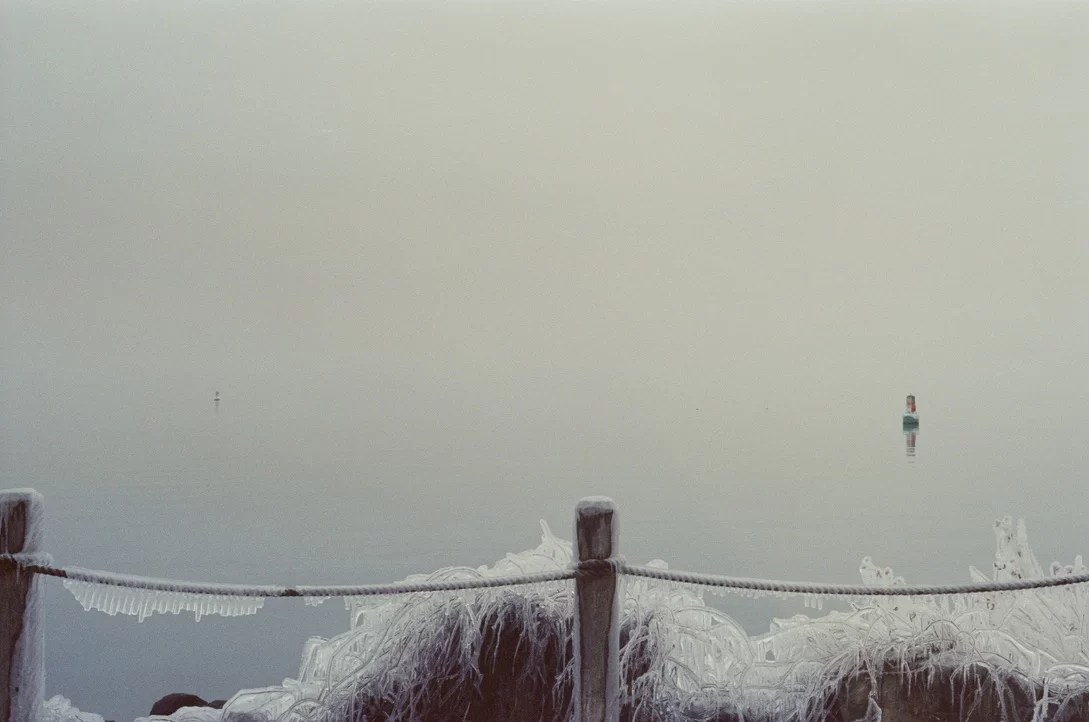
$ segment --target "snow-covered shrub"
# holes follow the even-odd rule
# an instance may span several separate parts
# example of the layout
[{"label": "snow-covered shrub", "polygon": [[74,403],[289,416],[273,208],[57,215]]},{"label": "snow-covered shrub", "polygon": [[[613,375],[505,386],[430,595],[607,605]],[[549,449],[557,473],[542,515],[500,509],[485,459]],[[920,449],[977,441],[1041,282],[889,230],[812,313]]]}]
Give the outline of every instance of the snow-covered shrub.
[{"label": "snow-covered shrub", "polygon": [[[706,602],[703,588],[624,577],[624,610],[621,630],[622,718],[625,722],[677,721],[733,722],[876,722],[886,709],[890,719],[953,722],[1075,722],[1089,719],[1089,594],[1082,584],[1042,590],[934,597],[859,597],[816,619],[805,615],[773,620],[769,633],[751,637],[728,615]],[[308,642],[298,680],[286,680],[283,687],[240,692],[225,706],[224,722],[259,720],[362,722],[385,720],[566,720],[571,714],[573,583],[551,583],[533,586],[348,600],[352,629],[334,639]],[[571,548],[545,529],[540,547],[508,557],[490,568],[442,570],[429,578],[463,578],[560,569],[570,564]],[[992,579],[1000,580],[1045,576],[1028,546],[1024,526],[1006,518],[996,524],[997,551]],[[865,558],[860,569],[863,583],[900,586],[904,581]],[[1070,566],[1051,565],[1051,575],[1083,573],[1080,557]],[[973,582],[988,578],[972,568]]]}]

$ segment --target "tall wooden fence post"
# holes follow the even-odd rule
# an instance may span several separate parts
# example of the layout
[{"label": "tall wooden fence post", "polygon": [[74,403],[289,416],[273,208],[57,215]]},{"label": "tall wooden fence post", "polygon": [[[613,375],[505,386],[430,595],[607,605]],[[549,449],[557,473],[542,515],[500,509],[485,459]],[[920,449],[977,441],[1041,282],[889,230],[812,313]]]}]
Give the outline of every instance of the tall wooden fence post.
[{"label": "tall wooden fence post", "polygon": [[[0,561],[0,722],[37,722],[41,719],[44,689],[43,625],[39,576],[23,571],[11,562]],[[42,495],[31,489],[0,490],[0,554],[40,553],[42,536],[44,505]]]},{"label": "tall wooden fence post", "polygon": [[[577,604],[574,641],[575,661],[574,690],[575,722],[618,722],[620,678],[619,661],[619,638],[620,610],[618,577],[614,568],[604,567],[599,571],[576,578],[576,596]],[[577,557],[578,561],[613,558],[618,554],[617,510],[612,499],[597,496],[584,498],[577,503],[575,529]]]}]

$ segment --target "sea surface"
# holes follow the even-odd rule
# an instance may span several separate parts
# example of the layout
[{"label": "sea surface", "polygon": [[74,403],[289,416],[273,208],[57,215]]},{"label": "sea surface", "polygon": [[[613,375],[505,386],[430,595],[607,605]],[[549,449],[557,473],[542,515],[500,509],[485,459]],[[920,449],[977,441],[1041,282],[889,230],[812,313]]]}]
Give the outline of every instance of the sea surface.
[{"label": "sea surface", "polygon": [[[621,553],[637,563],[660,557],[677,569],[773,578],[855,583],[863,555],[920,584],[967,581],[969,565],[989,569],[996,518],[1022,517],[1043,564],[1089,553],[1089,243],[1089,62],[1089,6],[1024,4],[714,3],[145,3],[45,4],[18,0],[0,10],[0,158],[0,488],[34,487],[46,497],[46,547],[58,564],[196,581],[341,584],[391,581],[453,565],[481,565],[538,544],[540,519],[568,538],[577,500],[604,493],[619,504]],[[180,690],[213,699],[296,675],[305,638],[346,630],[348,615],[335,599],[315,609],[284,599],[247,618],[113,617],[82,610],[57,580],[46,579],[47,691],[120,722],[147,713],[157,697]],[[775,618],[806,611],[800,602],[722,600],[754,634]],[[910,435],[900,425],[905,395],[915,393],[922,422]]]}]

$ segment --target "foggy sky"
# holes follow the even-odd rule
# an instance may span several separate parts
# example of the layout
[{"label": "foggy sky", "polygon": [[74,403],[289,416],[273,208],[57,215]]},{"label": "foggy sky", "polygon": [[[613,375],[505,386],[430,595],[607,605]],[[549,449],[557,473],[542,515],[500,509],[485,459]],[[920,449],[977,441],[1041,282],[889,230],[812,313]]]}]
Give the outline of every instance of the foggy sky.
[{"label": "foggy sky", "polygon": [[[740,374],[785,373],[795,356],[820,350],[830,369],[855,358],[894,368],[901,336],[946,366],[1026,353],[1049,360],[1086,355],[1085,317],[1089,196],[1089,9],[1079,4],[778,3],[667,4],[461,3],[289,4],[17,3],[3,10],[3,290],[4,368],[15,389],[42,381],[82,383],[107,368],[156,378],[220,374],[224,386],[254,372],[253,360],[317,372],[326,368],[367,375],[390,367],[459,375],[470,387],[565,369],[590,384],[618,374],[644,385],[679,372],[706,382],[726,366]],[[1036,329],[1032,338],[1007,336],[1011,316]]]}]

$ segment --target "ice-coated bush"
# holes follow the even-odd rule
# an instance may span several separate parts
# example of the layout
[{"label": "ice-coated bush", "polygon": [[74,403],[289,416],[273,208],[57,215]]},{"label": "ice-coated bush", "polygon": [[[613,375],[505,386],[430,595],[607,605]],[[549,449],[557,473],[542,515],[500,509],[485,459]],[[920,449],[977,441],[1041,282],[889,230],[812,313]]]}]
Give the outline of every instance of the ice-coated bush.
[{"label": "ice-coated bush", "polygon": [[[818,617],[803,615],[773,620],[767,633],[751,637],[736,621],[706,600],[703,588],[625,576],[621,633],[621,719],[627,722],[876,722],[893,720],[939,722],[1089,722],[1089,593],[1083,584],[1031,591],[923,597],[884,596],[836,600],[838,608]],[[331,639],[310,639],[304,651],[299,677],[278,687],[240,692],[225,705],[222,722],[368,722],[414,720],[530,721],[571,719],[573,667],[572,652],[573,582],[556,582],[467,592],[419,594],[348,599],[350,630]],[[1002,580],[1084,573],[1080,557],[1070,566],[1053,565],[1046,573],[1032,554],[1023,525],[1006,518],[995,524],[997,548],[991,579]],[[485,577],[567,568],[571,560],[571,545],[553,536],[545,524],[538,548],[506,557],[490,568],[453,568],[409,580]],[[897,586],[905,581],[866,558],[859,569],[865,584]],[[970,569],[973,582],[989,579],[976,569]],[[821,600],[807,598],[807,606],[820,606]]]}]

